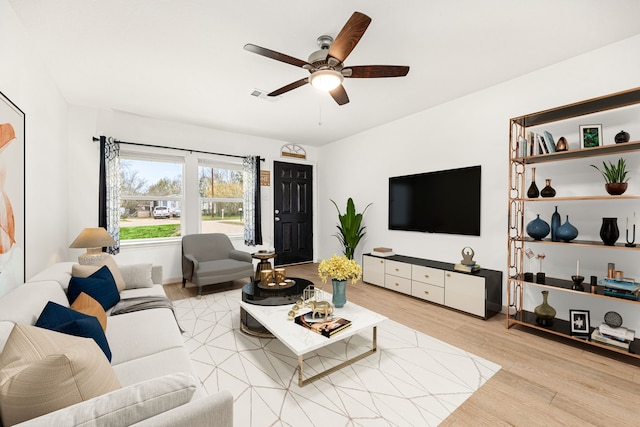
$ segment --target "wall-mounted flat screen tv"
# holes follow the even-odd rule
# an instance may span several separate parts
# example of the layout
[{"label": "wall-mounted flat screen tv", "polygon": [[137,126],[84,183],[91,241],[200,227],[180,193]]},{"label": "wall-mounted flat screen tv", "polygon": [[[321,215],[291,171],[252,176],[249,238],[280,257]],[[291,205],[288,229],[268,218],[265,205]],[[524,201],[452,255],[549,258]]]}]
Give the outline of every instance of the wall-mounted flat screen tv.
[{"label": "wall-mounted flat screen tv", "polygon": [[437,171],[389,178],[389,209],[388,226],[390,230],[400,230],[480,236],[481,172],[481,165],[469,167]]}]

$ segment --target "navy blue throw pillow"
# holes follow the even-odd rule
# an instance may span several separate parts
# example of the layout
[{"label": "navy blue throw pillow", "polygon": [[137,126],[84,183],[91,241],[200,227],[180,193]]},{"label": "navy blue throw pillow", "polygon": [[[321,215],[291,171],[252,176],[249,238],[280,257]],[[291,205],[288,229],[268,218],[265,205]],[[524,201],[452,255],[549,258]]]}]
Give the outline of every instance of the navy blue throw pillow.
[{"label": "navy blue throw pillow", "polygon": [[70,308],[62,306],[56,303],[49,301],[36,322],[35,326],[75,336],[94,339],[109,361],[113,358],[104,332],[97,318],[76,311]]},{"label": "navy blue throw pillow", "polygon": [[114,278],[107,266],[103,266],[98,270],[87,278],[71,277],[68,288],[67,296],[71,305],[82,291],[93,298],[101,304],[105,311],[116,305],[120,300],[120,295]]}]

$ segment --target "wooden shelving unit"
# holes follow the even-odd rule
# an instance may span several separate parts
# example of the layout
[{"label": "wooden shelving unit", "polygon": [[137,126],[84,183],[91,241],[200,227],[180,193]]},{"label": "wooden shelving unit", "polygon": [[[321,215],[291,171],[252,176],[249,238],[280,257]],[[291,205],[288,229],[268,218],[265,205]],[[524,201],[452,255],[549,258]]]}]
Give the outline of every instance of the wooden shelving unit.
[{"label": "wooden shelving unit", "polygon": [[[532,127],[616,109],[633,105],[640,104],[640,87],[625,91],[523,116],[512,118],[510,122],[508,231],[507,236],[508,245],[507,302],[506,327],[520,325],[564,337],[569,340],[583,342],[640,359],[640,354],[634,354],[622,349],[571,335],[569,322],[555,318],[552,326],[542,326],[536,323],[536,315],[524,309],[525,287],[533,286],[586,296],[593,298],[602,298],[637,305],[640,301],[628,300],[604,295],[604,287],[598,286],[596,293],[573,290],[571,281],[547,276],[544,284],[524,281],[524,252],[530,245],[562,245],[566,248],[577,247],[588,247],[594,250],[621,251],[639,251],[640,246],[628,247],[622,242],[609,247],[600,241],[576,240],[570,243],[554,242],[550,239],[534,240],[526,235],[524,219],[527,208],[530,203],[584,202],[631,201],[640,200],[640,194],[624,194],[620,196],[611,196],[606,194],[596,195],[565,196],[549,198],[527,198],[525,174],[529,165],[554,162],[563,162],[579,159],[616,154],[640,152],[640,141],[636,141],[532,156],[518,157],[518,141],[524,137],[528,129]],[[591,286],[585,283],[585,289]],[[636,339],[636,344],[640,344],[640,340]]]}]

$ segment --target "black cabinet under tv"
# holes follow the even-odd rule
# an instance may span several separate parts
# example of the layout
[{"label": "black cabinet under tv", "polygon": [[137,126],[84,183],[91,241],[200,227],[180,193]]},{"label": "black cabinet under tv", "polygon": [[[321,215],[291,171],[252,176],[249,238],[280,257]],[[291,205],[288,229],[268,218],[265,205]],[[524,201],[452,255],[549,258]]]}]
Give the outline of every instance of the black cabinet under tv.
[{"label": "black cabinet under tv", "polygon": [[444,262],[399,255],[383,257],[368,253],[363,255],[363,282],[383,287],[437,304],[486,319],[502,310],[502,271],[483,269],[473,273],[467,273],[456,271],[453,264]]}]

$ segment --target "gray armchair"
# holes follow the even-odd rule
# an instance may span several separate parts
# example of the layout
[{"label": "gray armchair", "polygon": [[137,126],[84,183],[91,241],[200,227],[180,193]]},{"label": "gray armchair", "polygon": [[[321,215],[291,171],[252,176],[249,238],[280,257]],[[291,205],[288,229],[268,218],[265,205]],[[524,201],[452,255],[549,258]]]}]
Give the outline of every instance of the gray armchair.
[{"label": "gray armchair", "polygon": [[202,286],[207,285],[228,282],[236,279],[247,278],[252,279],[254,273],[252,258],[249,253],[237,250],[233,246],[227,235],[222,233],[184,235],[182,239],[182,262],[183,288],[187,280],[198,287],[198,295],[202,294]]}]

